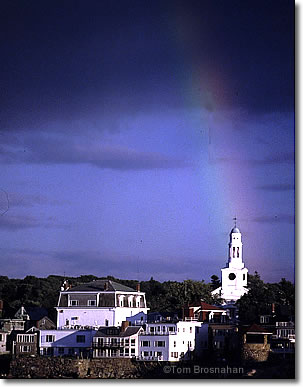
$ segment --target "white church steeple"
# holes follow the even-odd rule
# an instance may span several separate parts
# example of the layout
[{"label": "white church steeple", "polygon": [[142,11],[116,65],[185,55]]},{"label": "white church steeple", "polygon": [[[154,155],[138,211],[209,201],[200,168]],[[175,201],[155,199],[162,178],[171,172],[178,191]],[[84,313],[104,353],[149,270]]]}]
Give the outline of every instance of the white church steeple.
[{"label": "white church steeple", "polygon": [[236,226],[231,230],[230,234],[229,251],[228,263],[227,266],[229,267],[240,268],[238,269],[244,268],[244,264],[242,260],[242,251],[243,247],[242,242],[242,236],[240,230]]},{"label": "white church steeple", "polygon": [[242,236],[240,231],[236,224],[236,218],[234,218],[235,222],[235,226],[233,228],[230,233],[230,240],[228,246],[228,261],[225,268],[221,269],[221,278],[222,286],[214,291],[213,294],[219,294],[227,303],[236,301],[243,295],[247,292],[247,279],[248,271],[244,264],[243,259],[243,253]]}]

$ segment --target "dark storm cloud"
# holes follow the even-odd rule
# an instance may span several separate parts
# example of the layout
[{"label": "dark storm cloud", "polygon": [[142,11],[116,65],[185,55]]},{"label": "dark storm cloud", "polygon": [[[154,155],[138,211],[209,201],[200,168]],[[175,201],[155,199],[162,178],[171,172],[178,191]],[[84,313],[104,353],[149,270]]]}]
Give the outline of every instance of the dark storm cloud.
[{"label": "dark storm cloud", "polygon": [[59,224],[56,219],[52,217],[48,217],[47,219],[42,219],[31,216],[25,215],[10,215],[8,211],[6,214],[0,217],[0,229],[8,231],[16,231],[25,229],[38,228],[68,228],[69,225]]},{"label": "dark storm cloud", "polygon": [[294,3],[282,0],[266,1],[255,0],[218,2],[213,0],[193,1],[131,1],[92,1],[26,1],[2,1],[0,5],[0,28],[2,60],[0,64],[2,105],[0,118],[1,130],[40,129],[46,126],[48,121],[77,119],[84,116],[89,118],[95,108],[103,114],[113,111],[137,112],[151,108],[155,110],[170,106],[184,106],[185,99],[192,99],[192,90],[182,86],[193,81],[194,73],[201,73],[202,94],[196,103],[200,104],[210,94],[222,104],[257,111],[275,111],[292,110],[294,103],[293,89],[294,69],[293,56],[294,28],[293,21]]},{"label": "dark storm cloud", "polygon": [[286,184],[280,183],[282,184],[271,184],[259,186],[255,187],[259,190],[274,192],[281,192],[294,190],[295,188],[294,184]]},{"label": "dark storm cloud", "polygon": [[[154,278],[158,278],[165,279],[170,278],[175,275],[179,276],[183,276],[185,272],[189,273],[194,271],[196,266],[199,267],[200,263],[188,260],[184,261],[175,261],[173,269],[171,265],[171,258],[153,259],[148,262],[141,260],[133,256],[118,255],[112,253],[92,251],[68,251],[66,252],[57,252],[52,254],[53,261],[60,265],[70,268],[71,271],[76,274],[81,273],[95,273],[100,276],[115,275],[113,276],[121,277],[121,273],[123,273],[123,278],[133,278],[143,274],[146,277],[154,276]],[[77,268],[75,269],[75,262],[77,262]]]},{"label": "dark storm cloud", "polygon": [[63,201],[51,199],[43,195],[33,195],[25,194],[14,192],[8,192],[0,189],[0,213],[3,208],[26,207],[33,207],[37,205],[63,205],[67,204],[67,201]]},{"label": "dark storm cloud", "polygon": [[[55,274],[62,274],[67,271],[70,276],[77,276],[81,274],[93,274],[97,276],[103,276],[112,275],[118,278],[139,279],[143,280],[148,279],[152,276],[156,279],[161,281],[166,280],[183,280],[185,272],[190,273],[199,270],[200,262],[182,261],[176,261],[172,269],[171,258],[155,259],[150,260],[147,265],[145,261],[140,260],[138,261],[137,257],[114,254],[110,252],[96,251],[47,251],[31,249],[11,249],[3,247],[0,250],[2,259],[2,263],[5,267],[8,274],[10,270],[14,272],[14,276],[24,276],[24,273],[32,273],[33,275],[46,276],[50,273]],[[21,268],[20,273],[17,268]]]},{"label": "dark storm cloud", "polygon": [[259,161],[256,161],[256,163],[267,164],[274,164],[287,163],[291,163],[291,164],[295,162],[295,156],[293,152],[282,152],[280,153],[274,154],[267,157],[263,160]]},{"label": "dark storm cloud", "polygon": [[0,159],[2,159],[2,163],[11,164],[17,163],[38,164],[87,164],[102,168],[125,170],[164,169],[189,167],[190,163],[185,160],[168,157],[159,153],[153,152],[142,152],[129,148],[116,146],[91,144],[82,144],[79,139],[76,140],[67,136],[60,140],[38,135],[27,137],[21,142],[14,146],[6,147],[2,147],[0,154]]},{"label": "dark storm cloud", "polygon": [[219,163],[234,164],[239,166],[244,165],[251,166],[255,166],[283,164],[293,164],[295,161],[295,157],[293,152],[282,152],[274,154],[273,154],[264,158],[259,160],[255,159],[240,159],[220,157],[216,158],[210,160],[210,162],[215,163]]},{"label": "dark storm cloud", "polygon": [[254,222],[263,223],[267,223],[271,224],[282,223],[294,224],[295,223],[295,219],[294,215],[282,214],[280,214],[278,215],[260,216],[253,219]]}]

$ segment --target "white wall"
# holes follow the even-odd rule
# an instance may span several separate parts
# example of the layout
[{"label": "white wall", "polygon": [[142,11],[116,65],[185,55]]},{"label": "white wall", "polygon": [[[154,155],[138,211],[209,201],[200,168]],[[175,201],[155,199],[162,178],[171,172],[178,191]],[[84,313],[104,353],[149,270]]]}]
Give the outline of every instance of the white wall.
[{"label": "white wall", "polygon": [[108,326],[111,326],[115,325],[115,313],[114,308],[80,308],[82,307],[76,308],[69,307],[67,308],[57,308],[57,328],[60,328],[66,326],[66,320],[69,320],[69,325],[71,326],[75,325],[86,326],[106,326],[106,320],[108,320]]},{"label": "white wall", "polygon": [[[79,348],[90,348],[92,344],[92,339],[97,331],[95,330],[83,330],[66,329],[62,330],[40,330],[40,340],[39,338],[40,353],[43,354],[43,348],[54,348],[54,356],[59,356],[58,348],[63,347],[67,349],[69,348],[75,348],[75,353],[79,353]],[[85,342],[81,343],[77,342],[77,335],[85,335]],[[54,342],[46,342],[46,335],[50,335],[54,336]],[[64,354],[68,354],[68,351],[66,350]]]},{"label": "white wall", "polygon": [[[221,293],[222,298],[235,300],[238,299],[248,291],[245,287],[247,284],[248,269],[246,268],[241,269],[229,268],[221,269],[222,273],[222,295]],[[237,277],[233,280],[230,280],[229,277],[230,273],[234,273]],[[245,279],[243,279],[243,275],[245,275]]]},{"label": "white wall", "polygon": [[[139,336],[139,355],[147,360],[153,360],[154,357],[157,357],[157,352],[162,352],[162,358],[157,360],[168,361],[179,361],[182,356],[186,359],[190,357],[190,353],[195,349],[196,339],[199,335],[196,331],[196,327],[200,328],[204,324],[201,322],[190,322],[180,321],[176,323],[153,323],[147,324],[146,330],[147,334]],[[165,341],[165,347],[158,347],[155,343],[159,341]],[[149,341],[151,345],[142,347],[142,341]],[[169,331],[169,327],[175,327],[175,332]],[[155,334],[148,334],[151,332],[151,328],[154,328]],[[150,353],[146,356],[144,355],[144,351]]]},{"label": "white wall", "polygon": [[69,307],[65,308],[57,308],[57,328],[66,327],[66,320],[69,320],[69,326],[79,325],[82,326],[106,326],[106,319],[108,322],[108,326],[121,326],[122,321],[126,321],[127,317],[131,317],[136,315],[141,312],[147,315],[148,308],[111,307],[110,308],[100,307],[95,308],[89,307],[85,308],[79,307]]}]

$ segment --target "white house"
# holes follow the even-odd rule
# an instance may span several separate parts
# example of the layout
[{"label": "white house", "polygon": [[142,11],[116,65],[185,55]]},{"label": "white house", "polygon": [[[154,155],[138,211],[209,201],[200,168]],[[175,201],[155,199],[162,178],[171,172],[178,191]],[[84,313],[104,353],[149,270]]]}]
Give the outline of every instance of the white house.
[{"label": "white house", "polygon": [[242,252],[243,248],[242,241],[242,236],[240,230],[235,226],[230,233],[230,239],[229,246],[228,261],[225,268],[221,269],[221,278],[222,286],[216,289],[211,293],[214,295],[218,295],[225,300],[226,303],[232,303],[236,301],[245,294],[247,293],[247,281],[248,271],[244,264],[242,257]]},{"label": "white house", "polygon": [[73,356],[77,356],[81,355],[86,356],[90,354],[92,345],[92,339],[97,331],[93,329],[63,329],[59,330],[41,330],[40,333],[39,345],[40,349],[40,354],[50,356],[61,356],[66,355]]},{"label": "white house", "polygon": [[[202,332],[201,328],[203,324],[202,322],[192,321],[179,321],[174,323],[164,322],[147,324],[145,332],[140,334],[139,339],[139,360],[177,361],[184,359],[190,359],[193,352],[197,344],[201,342],[199,336]],[[205,334],[203,330],[203,338]]]},{"label": "white house", "polygon": [[145,293],[140,291],[140,286],[137,286],[137,290],[133,289],[110,280],[98,280],[82,284],[65,290],[61,290],[58,302],[57,311],[57,328],[66,327],[90,327],[113,326],[119,326],[129,317],[137,315],[141,312],[147,314],[148,309],[146,305]]},{"label": "white house", "polygon": [[124,358],[138,357],[139,353],[139,334],[143,332],[143,328],[140,326],[129,326],[127,322],[123,322],[121,327],[107,327],[99,328],[96,334],[93,338],[93,358],[115,358],[117,357]]}]

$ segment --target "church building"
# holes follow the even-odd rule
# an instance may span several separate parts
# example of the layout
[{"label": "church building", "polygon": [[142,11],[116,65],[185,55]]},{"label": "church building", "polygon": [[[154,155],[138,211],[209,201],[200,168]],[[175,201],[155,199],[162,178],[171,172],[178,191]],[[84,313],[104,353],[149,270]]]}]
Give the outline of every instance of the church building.
[{"label": "church building", "polygon": [[242,236],[239,228],[235,226],[230,233],[230,238],[228,256],[228,261],[226,267],[221,269],[221,287],[216,289],[211,293],[214,295],[218,295],[228,303],[233,303],[235,302],[248,291],[247,288],[247,282],[248,270],[245,266],[243,260],[242,252],[243,248],[242,241]]}]

